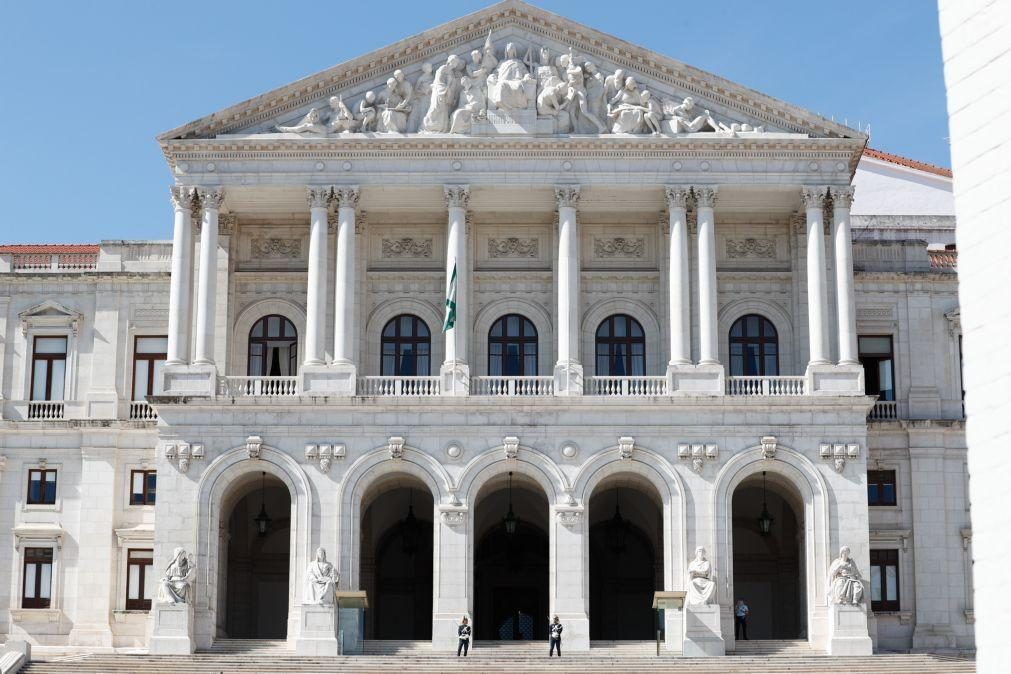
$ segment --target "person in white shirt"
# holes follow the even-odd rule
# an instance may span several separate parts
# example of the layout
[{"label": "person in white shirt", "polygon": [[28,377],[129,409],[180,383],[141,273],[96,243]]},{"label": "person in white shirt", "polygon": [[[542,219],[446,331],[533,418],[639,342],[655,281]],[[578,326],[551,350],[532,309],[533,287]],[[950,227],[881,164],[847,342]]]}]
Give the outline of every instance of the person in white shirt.
[{"label": "person in white shirt", "polygon": [[735,622],[735,639],[739,639],[743,636],[743,640],[748,640],[747,633],[747,617],[750,611],[743,599],[738,599],[734,608]]},{"label": "person in white shirt", "polygon": [[557,648],[558,657],[561,657],[561,642],[563,627],[559,620],[559,616],[555,615],[549,627],[550,642],[549,653],[549,659],[553,654]]}]

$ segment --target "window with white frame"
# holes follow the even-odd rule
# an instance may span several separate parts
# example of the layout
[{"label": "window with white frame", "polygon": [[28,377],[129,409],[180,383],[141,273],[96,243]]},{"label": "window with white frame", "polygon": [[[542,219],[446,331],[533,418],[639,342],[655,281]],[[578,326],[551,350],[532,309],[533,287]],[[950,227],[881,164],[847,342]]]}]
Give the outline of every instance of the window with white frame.
[{"label": "window with white frame", "polygon": [[56,504],[57,470],[49,468],[31,468],[28,472],[28,488],[26,501],[28,505],[52,505]]},{"label": "window with white frame", "polygon": [[52,595],[53,547],[25,547],[23,555],[23,570],[21,607],[27,609],[50,609]]},{"label": "window with white frame", "polygon": [[67,352],[67,336],[35,336],[33,343],[33,350],[30,399],[34,401],[59,401],[64,399],[66,376]]},{"label": "window with white frame", "polygon": [[125,606],[127,610],[150,610],[155,589],[155,575],[153,571],[153,549],[127,549],[127,585]]},{"label": "window with white frame", "polygon": [[899,611],[899,554],[897,549],[872,549],[870,555],[871,609],[876,612]]},{"label": "window with white frame", "polygon": [[137,336],[135,339],[133,363],[133,376],[132,401],[144,401],[148,395],[153,395],[155,386],[162,367],[167,359],[167,336]]}]

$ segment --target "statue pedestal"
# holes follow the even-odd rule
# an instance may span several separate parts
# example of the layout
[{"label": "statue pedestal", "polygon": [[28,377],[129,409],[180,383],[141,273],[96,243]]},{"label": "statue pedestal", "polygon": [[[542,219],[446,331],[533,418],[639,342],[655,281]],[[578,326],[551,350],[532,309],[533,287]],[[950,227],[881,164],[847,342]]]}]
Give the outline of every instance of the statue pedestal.
[{"label": "statue pedestal", "polygon": [[844,395],[861,396],[865,395],[864,372],[862,365],[830,364],[809,364],[805,372],[807,391],[808,395]]},{"label": "statue pedestal", "polygon": [[698,606],[685,606],[683,613],[684,635],[682,653],[683,657],[712,657],[725,655],[725,643],[721,633],[721,616],[719,604],[709,604]]},{"label": "statue pedestal", "polygon": [[725,372],[722,364],[701,364],[697,365],[669,365],[667,374],[668,382],[668,394],[674,396],[719,395],[725,395]]},{"label": "statue pedestal", "polygon": [[300,632],[295,641],[295,650],[297,656],[336,656],[341,654],[337,636],[338,632],[337,612],[335,606],[303,604],[301,608],[300,625]]},{"label": "statue pedestal", "polygon": [[187,396],[214,397],[217,393],[217,367],[212,364],[195,364],[166,365],[159,374],[157,385],[158,395],[173,396]]},{"label": "statue pedestal", "polygon": [[304,395],[333,396],[356,396],[356,368],[353,364],[336,362],[325,365],[305,365],[301,367],[298,374],[299,380],[299,392]]},{"label": "statue pedestal", "polygon": [[862,604],[858,605],[844,605],[836,604],[830,606],[829,619],[828,655],[871,655],[873,650],[871,640],[868,633],[868,620],[866,606]]},{"label": "statue pedestal", "polygon": [[555,366],[553,374],[554,376],[554,395],[559,396],[566,396],[583,395],[584,391],[584,377],[582,365],[576,361],[569,361],[565,362],[559,361]]},{"label": "statue pedestal", "polygon": [[149,643],[149,653],[153,655],[189,655],[195,651],[194,630],[194,612],[191,604],[167,604],[155,603],[152,610],[153,624],[153,631]]}]

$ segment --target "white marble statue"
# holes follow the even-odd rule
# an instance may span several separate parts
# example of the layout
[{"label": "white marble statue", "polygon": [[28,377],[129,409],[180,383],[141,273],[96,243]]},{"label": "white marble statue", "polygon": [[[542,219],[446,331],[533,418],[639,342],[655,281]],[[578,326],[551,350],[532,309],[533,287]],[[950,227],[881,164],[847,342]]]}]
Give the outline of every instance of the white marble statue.
[{"label": "white marble statue", "polygon": [[537,82],[539,91],[558,83],[561,82],[557,69],[552,63],[551,51],[546,47],[541,46],[539,53],[539,62],[535,72]]},{"label": "white marble statue", "polygon": [[487,105],[484,91],[477,81],[466,76],[461,79],[461,89],[458,109],[452,114],[450,133],[461,134],[470,133],[473,120],[485,117]]},{"label": "white marble statue", "polygon": [[320,110],[316,108],[312,108],[297,124],[289,126],[276,126],[278,131],[284,133],[307,133],[326,134],[327,128],[323,122]]},{"label": "white marble statue", "polygon": [[331,110],[330,119],[328,126],[328,131],[332,133],[346,133],[356,131],[358,123],[352,112],[343,101],[342,96],[332,96],[329,100],[329,105]]},{"label": "white marble statue", "polygon": [[583,66],[585,77],[585,82],[586,98],[590,115],[597,120],[603,120],[606,114],[605,85],[605,79],[596,66],[592,61],[586,61]]},{"label": "white marble statue", "polygon": [[[377,125],[377,130],[381,132],[393,132],[402,133],[406,131],[408,118],[410,110],[410,99],[404,96],[399,82],[395,76],[388,79],[386,83],[386,88],[383,93]],[[403,77],[402,71],[398,71],[401,75]]]},{"label": "white marble statue", "polygon": [[460,82],[460,73],[465,67],[464,61],[456,55],[449,55],[446,62],[436,70],[431,87],[430,104],[421,126],[421,131],[431,133],[445,133],[449,131],[451,118],[451,114],[454,110],[459,98]]},{"label": "white marble statue", "polygon": [[505,48],[504,59],[488,77],[488,101],[500,110],[515,110],[526,109],[535,95],[535,81],[529,72],[525,63],[518,58],[518,53],[515,44],[509,42]]},{"label": "white marble statue", "polygon": [[828,582],[829,586],[829,601],[834,604],[855,605],[862,603],[864,590],[862,577],[850,555],[850,547],[842,546],[839,553],[839,557],[834,560],[830,566]]},{"label": "white marble statue", "polygon": [[721,130],[721,125],[716,122],[711,115],[709,110],[704,110],[701,114],[697,114],[694,98],[690,96],[684,99],[682,103],[666,110],[666,114],[672,121],[674,133],[686,132],[715,131]]},{"label": "white marble statue", "polygon": [[663,132],[661,126],[664,116],[663,107],[661,102],[654,98],[649,90],[644,90],[641,95],[642,101],[647,110],[644,118],[649,131],[654,135],[659,135]]},{"label": "white marble statue", "polygon": [[432,84],[434,79],[433,72],[433,67],[430,62],[422,63],[422,72],[414,82],[411,103],[411,110],[408,117],[407,132],[414,133],[420,130],[423,119],[427,111],[430,100]]},{"label": "white marble statue", "polygon": [[624,85],[626,75],[624,70],[619,68],[611,75],[604,78],[604,85],[605,105],[611,102],[621,90]]},{"label": "white marble statue", "polygon": [[644,103],[642,95],[634,78],[630,76],[625,79],[622,89],[608,102],[608,118],[612,125],[612,133],[636,134],[645,132],[646,127],[645,115],[649,112]]},{"label": "white marble statue", "polygon": [[573,133],[605,133],[607,129],[604,123],[594,116],[591,112],[585,85],[585,74],[582,66],[577,64],[570,51],[565,60],[565,68],[568,106],[567,107],[570,121],[569,126]]},{"label": "white marble statue", "polygon": [[166,567],[164,576],[160,581],[157,598],[157,603],[166,604],[183,604],[188,603],[192,576],[196,568],[194,563],[183,548],[179,547],[174,549],[171,562]]},{"label": "white marble statue", "polygon": [[556,81],[552,82],[541,88],[537,96],[537,112],[539,116],[546,117],[556,117],[568,106],[568,101],[566,97],[567,85],[556,78]]},{"label": "white marble statue", "polygon": [[688,574],[689,580],[686,599],[687,604],[691,606],[700,606],[712,603],[715,593],[716,585],[710,561],[706,557],[705,547],[700,546],[695,549],[694,559],[688,564]]},{"label": "white marble statue", "polygon": [[325,548],[320,547],[315,550],[314,558],[308,566],[305,578],[303,604],[329,606],[334,604],[334,594],[339,578],[334,566],[326,558]]},{"label": "white marble statue", "polygon": [[378,107],[376,103],[376,94],[370,90],[365,95],[359,105],[359,113],[360,127],[362,132],[376,131],[378,124]]}]

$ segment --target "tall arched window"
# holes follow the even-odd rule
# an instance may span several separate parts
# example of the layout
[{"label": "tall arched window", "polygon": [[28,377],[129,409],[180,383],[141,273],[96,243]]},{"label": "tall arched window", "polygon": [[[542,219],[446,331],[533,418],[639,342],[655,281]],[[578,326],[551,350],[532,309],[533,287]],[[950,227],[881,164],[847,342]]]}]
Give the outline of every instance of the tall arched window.
[{"label": "tall arched window", "polygon": [[735,321],[731,328],[729,337],[730,357],[730,375],[735,376],[775,376],[779,375],[778,362],[778,334],[772,322],[762,316],[755,314],[748,314]]},{"label": "tall arched window", "polygon": [[250,330],[248,349],[248,376],[294,376],[297,372],[297,330],[291,321],[281,315],[268,315],[258,320]]},{"label": "tall arched window", "polygon": [[645,374],[645,339],[641,324],[632,317],[622,314],[616,314],[605,319],[599,326],[596,332],[596,375],[601,376],[641,376]]},{"label": "tall arched window", "polygon": [[384,327],[381,339],[381,376],[430,376],[431,340],[429,328],[423,320],[413,315],[403,314],[393,318]]},{"label": "tall arched window", "polygon": [[536,328],[530,320],[518,314],[509,314],[500,318],[492,325],[488,340],[488,373],[492,376],[533,376],[538,374],[538,349]]}]

